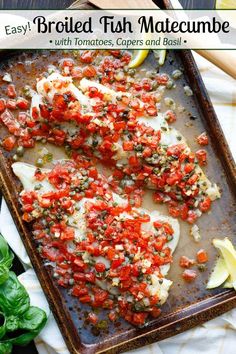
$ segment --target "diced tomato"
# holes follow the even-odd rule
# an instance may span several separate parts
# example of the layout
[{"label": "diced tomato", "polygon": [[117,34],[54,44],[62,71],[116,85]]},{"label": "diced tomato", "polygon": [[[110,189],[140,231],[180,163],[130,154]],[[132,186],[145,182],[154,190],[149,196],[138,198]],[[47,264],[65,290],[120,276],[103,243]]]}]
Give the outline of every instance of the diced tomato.
[{"label": "diced tomato", "polygon": [[94,297],[94,301],[97,303],[103,303],[108,297],[108,292],[104,290],[100,289],[98,289],[95,294]]},{"label": "diced tomato", "polygon": [[91,64],[93,60],[93,55],[92,51],[88,50],[84,50],[86,51],[83,51],[80,57],[80,60],[84,63]]},{"label": "diced tomato", "polygon": [[170,205],[168,208],[169,213],[171,216],[176,218],[180,216],[180,211],[179,207],[173,206]]},{"label": "diced tomato", "polygon": [[206,263],[208,260],[208,255],[206,251],[204,249],[200,249],[197,253],[197,259],[198,263]]},{"label": "diced tomato", "polygon": [[164,116],[166,121],[169,123],[172,123],[176,121],[177,119],[176,114],[171,110],[167,110],[169,111],[166,111]]},{"label": "diced tomato", "polygon": [[18,120],[21,125],[25,125],[26,122],[28,117],[26,113],[24,112],[19,112],[17,120]]},{"label": "diced tomato", "polygon": [[25,110],[29,108],[29,102],[25,99],[21,97],[19,97],[16,102],[17,107],[21,109]]},{"label": "diced tomato", "polygon": [[188,163],[184,166],[184,170],[187,174],[193,171],[195,167],[193,163]]},{"label": "diced tomato", "polygon": [[99,91],[96,87],[89,87],[89,97],[91,98],[98,97]]},{"label": "diced tomato", "polygon": [[105,271],[106,269],[106,268],[105,264],[101,262],[97,262],[95,265],[95,267],[96,271],[100,273]]},{"label": "diced tomato", "polygon": [[113,260],[111,265],[111,269],[115,269],[119,267],[123,262],[123,261],[120,257],[119,259],[115,259]]},{"label": "diced tomato", "polygon": [[6,110],[1,114],[0,119],[2,120],[3,124],[5,124],[10,133],[14,134],[15,135],[19,135],[20,129],[20,125],[19,123],[10,111]]},{"label": "diced tomato", "polygon": [[192,224],[196,221],[198,217],[195,211],[189,210],[187,220],[190,224]]},{"label": "diced tomato", "polygon": [[83,75],[86,77],[90,78],[95,76],[96,74],[97,73],[95,68],[93,67],[95,66],[89,65],[87,66],[83,69]]},{"label": "diced tomato", "polygon": [[91,298],[90,295],[86,295],[79,297],[79,301],[83,303],[87,303],[91,302]]},{"label": "diced tomato", "polygon": [[151,91],[152,87],[150,82],[148,80],[144,80],[142,86],[145,91]]},{"label": "diced tomato", "polygon": [[67,227],[66,230],[61,233],[60,239],[64,241],[67,240],[65,241],[73,240],[75,236],[75,232],[73,228],[71,227]]},{"label": "diced tomato", "polygon": [[98,318],[96,314],[95,313],[91,313],[91,311],[88,315],[87,319],[90,323],[95,324],[98,322]]},{"label": "diced tomato", "polygon": [[194,270],[186,269],[182,274],[183,279],[188,282],[191,282],[195,280],[197,276],[197,272]]},{"label": "diced tomato", "polygon": [[206,133],[207,132],[204,132],[197,137],[197,141],[199,145],[208,145],[209,142],[208,137]]},{"label": "diced tomato", "polygon": [[15,148],[16,138],[13,136],[8,136],[10,137],[6,137],[2,142],[2,145],[5,150],[9,151],[13,150],[14,146]]},{"label": "diced tomato", "polygon": [[137,157],[135,156],[130,156],[129,160],[129,164],[132,166],[136,167],[139,166],[139,161]]},{"label": "diced tomato", "polygon": [[6,108],[6,103],[4,99],[0,99],[0,113],[2,113]]},{"label": "diced tomato", "polygon": [[12,99],[8,99],[6,105],[7,108],[11,110],[16,110],[17,108],[17,104],[16,100]]},{"label": "diced tomato", "polygon": [[194,260],[189,258],[185,256],[181,256],[180,259],[179,263],[180,267],[184,268],[188,268],[195,264]]},{"label": "diced tomato", "polygon": [[145,148],[142,153],[143,158],[147,158],[152,156],[152,149],[149,147],[145,147]]},{"label": "diced tomato", "polygon": [[144,324],[146,319],[148,315],[148,314],[144,312],[140,312],[138,313],[134,313],[132,321],[135,325],[140,325]]},{"label": "diced tomato", "polygon": [[175,156],[179,157],[182,152],[186,147],[184,144],[175,144],[177,145],[173,145],[167,148],[167,155],[170,156]]},{"label": "diced tomato", "polygon": [[156,192],[153,194],[153,198],[154,202],[158,203],[162,203],[164,199],[164,197],[162,193]]},{"label": "diced tomato", "polygon": [[71,72],[71,76],[76,79],[82,79],[83,76],[81,68],[76,66],[77,67],[73,66],[75,67],[72,67]]},{"label": "diced tomato", "polygon": [[72,295],[78,297],[83,296],[88,294],[88,290],[87,287],[83,287],[79,285],[75,285],[72,290]]},{"label": "diced tomato", "polygon": [[109,311],[108,318],[111,319],[109,320],[113,322],[117,319],[117,315],[115,311],[111,311],[110,313]]},{"label": "diced tomato", "polygon": [[198,161],[200,166],[202,166],[206,165],[207,161],[207,154],[205,150],[201,149],[196,152],[196,157]]},{"label": "diced tomato", "polygon": [[48,208],[52,205],[52,201],[51,200],[46,198],[42,198],[39,202],[40,206],[43,208]]},{"label": "diced tomato", "polygon": [[15,85],[13,84],[9,84],[7,87],[7,96],[10,98],[15,98],[17,94],[16,95]]},{"label": "diced tomato", "polygon": [[176,171],[176,172],[171,173],[167,179],[166,181],[168,185],[172,186],[173,185],[177,184],[181,181],[182,177],[182,173],[180,171]]},{"label": "diced tomato", "polygon": [[86,265],[81,259],[77,258],[74,260],[74,263],[79,269],[84,270],[86,267]]},{"label": "diced tomato", "polygon": [[150,105],[146,107],[146,111],[149,116],[156,116],[157,114],[157,110],[156,106],[152,105]]},{"label": "diced tomato", "polygon": [[194,185],[197,181],[199,178],[200,177],[196,174],[194,174],[187,180],[187,184],[192,185]]},{"label": "diced tomato", "polygon": [[133,141],[127,141],[123,142],[123,147],[124,151],[132,151],[134,147],[134,145]]},{"label": "diced tomato", "polygon": [[202,212],[206,212],[210,209],[211,205],[211,199],[209,197],[205,197],[203,201],[199,203],[199,208]]},{"label": "diced tomato", "polygon": [[166,85],[166,83],[167,83],[169,79],[167,75],[163,73],[164,74],[157,74],[156,79],[159,85]]}]

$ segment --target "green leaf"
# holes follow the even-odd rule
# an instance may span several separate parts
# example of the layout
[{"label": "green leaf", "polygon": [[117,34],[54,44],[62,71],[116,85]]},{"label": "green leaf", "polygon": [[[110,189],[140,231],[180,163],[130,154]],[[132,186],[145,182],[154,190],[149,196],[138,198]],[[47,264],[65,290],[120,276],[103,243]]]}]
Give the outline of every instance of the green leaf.
[{"label": "green leaf", "polygon": [[0,354],[9,354],[13,351],[12,350],[13,345],[9,342],[0,342]]},{"label": "green leaf", "polygon": [[19,322],[18,332],[19,334],[19,330],[26,332],[19,335],[14,338],[12,338],[13,333],[11,333],[11,338],[10,341],[14,344],[22,346],[26,345],[37,336],[45,325],[47,320],[47,318],[46,313],[42,310],[36,307],[31,306],[27,311],[26,311],[20,319]]},{"label": "green leaf", "polygon": [[4,283],[0,285],[0,309],[7,315],[16,315],[20,316],[21,315],[29,309],[30,305],[30,301],[29,296],[25,289],[21,284],[18,279],[14,272],[9,271],[9,277]]},{"label": "green leaf", "polygon": [[8,245],[2,235],[0,233],[0,284],[4,283],[8,278],[9,274],[9,269],[11,268],[13,259],[14,257],[13,253],[10,251]]},{"label": "green leaf", "polygon": [[38,331],[38,329],[43,327],[45,324],[47,320],[47,317],[45,312],[41,309],[37,307],[31,306],[23,315],[21,318],[20,325],[20,327],[18,328],[34,331]]},{"label": "green leaf", "polygon": [[6,332],[6,318],[4,314],[2,313],[0,313],[0,339],[2,339]]},{"label": "green leaf", "polygon": [[6,322],[6,330],[9,331],[14,331],[18,329],[19,327],[19,318],[15,316],[12,315],[12,316],[7,317]]}]

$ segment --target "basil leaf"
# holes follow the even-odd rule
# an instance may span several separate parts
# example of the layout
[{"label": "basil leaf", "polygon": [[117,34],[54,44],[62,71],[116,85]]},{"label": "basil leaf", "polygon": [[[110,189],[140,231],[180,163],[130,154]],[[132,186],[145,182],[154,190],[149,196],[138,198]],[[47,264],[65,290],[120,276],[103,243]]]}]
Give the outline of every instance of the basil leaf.
[{"label": "basil leaf", "polygon": [[47,320],[47,317],[45,312],[41,309],[37,307],[31,306],[21,317],[19,329],[24,329],[32,331],[40,331],[41,329],[45,324]]},{"label": "basil leaf", "polygon": [[8,245],[2,235],[0,233],[0,284],[4,283],[8,278],[9,274],[9,269],[11,268],[13,259],[14,257],[13,253],[10,251]]},{"label": "basil leaf", "polygon": [[13,351],[12,350],[13,345],[9,342],[0,342],[0,354],[9,354]]},{"label": "basil leaf", "polygon": [[1,340],[4,336],[6,332],[6,318],[4,314],[0,312],[0,338]]},{"label": "basil leaf", "polygon": [[9,277],[4,283],[0,285],[0,309],[7,315],[21,315],[30,308],[30,301],[29,296],[25,289],[18,280],[17,276],[13,272],[9,271]]},{"label": "basil leaf", "polygon": [[19,319],[19,324],[18,329],[16,329],[12,332],[8,332],[6,336],[11,343],[17,345],[22,346],[26,345],[38,335],[46,323],[47,319],[47,317],[44,311],[36,307],[31,306]]}]

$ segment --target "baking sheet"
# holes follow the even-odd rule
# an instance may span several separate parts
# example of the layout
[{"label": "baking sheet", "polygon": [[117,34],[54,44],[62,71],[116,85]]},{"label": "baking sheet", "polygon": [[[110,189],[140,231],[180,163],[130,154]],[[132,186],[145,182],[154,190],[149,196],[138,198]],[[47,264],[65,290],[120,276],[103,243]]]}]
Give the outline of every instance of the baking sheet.
[{"label": "baking sheet", "polygon": [[[162,313],[160,317],[152,321],[144,329],[137,329],[122,321],[114,325],[110,322],[108,329],[100,332],[92,330],[90,325],[84,325],[83,317],[90,308],[84,305],[80,306],[77,299],[68,295],[66,290],[57,286],[50,275],[50,269],[41,266],[42,262],[38,253],[30,232],[30,227],[22,223],[19,215],[21,214],[17,194],[20,189],[20,184],[12,174],[9,161],[10,154],[3,151],[0,156],[1,178],[2,189],[26,246],[33,264],[51,304],[71,353],[119,352],[173,335],[179,332],[228,310],[236,304],[236,299],[234,291],[219,289],[209,291],[204,288],[216,255],[215,251],[211,244],[211,238],[229,236],[235,242],[236,217],[235,192],[235,167],[226,143],[222,134],[212,107],[208,99],[203,85],[189,52],[174,52],[169,53],[165,66],[160,70],[170,74],[175,68],[184,68],[184,76],[177,83],[177,90],[166,90],[166,96],[173,97],[179,107],[185,107],[185,112],[178,112],[178,118],[175,126],[186,137],[191,149],[195,150],[199,148],[195,141],[196,137],[204,131],[208,132],[211,142],[207,148],[209,162],[205,170],[210,179],[218,184],[222,190],[222,198],[213,203],[210,214],[203,215],[197,222],[203,239],[200,244],[196,244],[189,234],[189,225],[181,221],[181,235],[179,244],[174,255],[173,264],[169,273],[168,278],[174,281],[168,300],[162,309]],[[17,90],[34,81],[39,72],[43,72],[49,63],[57,62],[63,53],[41,51],[33,53],[31,52],[10,54],[8,59],[6,53],[1,59],[1,70],[12,73]],[[179,258],[182,254],[193,258],[199,248],[205,248],[209,254],[209,260],[206,271],[199,274],[195,282],[189,284],[183,281],[181,276],[182,270],[178,265]],[[35,163],[39,146],[34,149],[28,150],[24,157],[24,161]],[[139,70],[148,70],[156,67],[156,62],[151,54]],[[150,208],[154,207],[166,214],[165,206],[151,205],[151,199],[148,192],[144,201],[144,207]],[[63,157],[62,149],[47,144],[47,149],[52,151],[55,159]],[[194,96],[188,98],[183,91],[184,84],[189,84],[194,92]],[[4,92],[6,83],[1,82],[0,97]],[[0,137],[4,136],[6,128],[0,127]]]}]

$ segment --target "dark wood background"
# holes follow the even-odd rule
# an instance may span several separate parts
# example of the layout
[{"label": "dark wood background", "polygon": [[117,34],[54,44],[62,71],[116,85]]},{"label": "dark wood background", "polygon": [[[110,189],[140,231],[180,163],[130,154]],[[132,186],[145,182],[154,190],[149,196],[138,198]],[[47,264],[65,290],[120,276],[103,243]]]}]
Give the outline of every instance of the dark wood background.
[{"label": "dark wood background", "polygon": [[[62,9],[70,6],[75,0],[0,0],[0,10],[5,9]],[[209,9],[214,8],[215,0],[179,0],[183,7],[187,9]],[[12,354],[38,354],[33,342],[26,347],[18,347],[20,348],[15,347]],[[24,270],[20,262],[15,258],[13,269],[17,274],[21,274]],[[1,206],[1,192],[0,194],[0,208]],[[160,0],[156,0],[157,5]],[[113,1],[111,0],[111,5]]]}]

